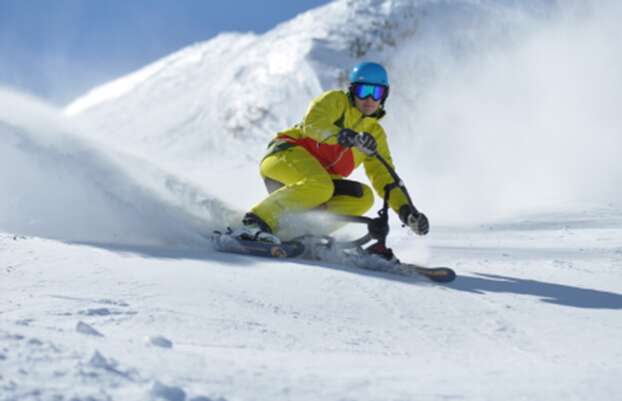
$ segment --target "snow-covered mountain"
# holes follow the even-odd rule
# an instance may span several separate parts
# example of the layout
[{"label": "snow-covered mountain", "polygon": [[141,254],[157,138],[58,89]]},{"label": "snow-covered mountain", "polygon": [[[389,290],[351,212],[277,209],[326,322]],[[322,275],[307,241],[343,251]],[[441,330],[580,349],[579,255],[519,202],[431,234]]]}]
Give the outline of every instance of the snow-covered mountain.
[{"label": "snow-covered mountain", "polygon": [[378,59],[388,66],[393,90],[387,104],[389,113],[384,122],[400,170],[422,206],[441,220],[454,222],[466,215],[476,220],[531,207],[558,206],[569,199],[600,202],[620,201],[619,192],[610,188],[622,178],[616,166],[622,147],[618,128],[622,125],[616,105],[621,103],[619,67],[622,63],[619,41],[612,40],[619,8],[615,2],[493,1],[453,1],[343,0],[309,11],[263,35],[227,34],[182,50],[135,73],[94,89],[68,106],[65,112],[84,121],[100,140],[149,159],[204,186],[214,188],[213,182],[242,168],[247,173],[235,177],[244,191],[234,192],[233,199],[244,199],[235,207],[248,208],[248,196],[258,199],[265,193],[255,173],[268,141],[275,133],[300,121],[310,99],[328,88],[344,87],[348,69],[362,59]]},{"label": "snow-covered mountain", "polygon": [[[229,33],[185,49],[86,94],[61,113],[32,98],[0,88],[0,400],[165,400],[169,401],[332,400],[616,400],[622,389],[622,319],[622,212],[620,191],[622,144],[622,44],[619,40],[622,6],[615,1],[343,0],[309,11],[263,35]],[[203,234],[239,220],[240,213],[265,194],[256,166],[271,135],[301,118],[311,97],[330,87],[343,86],[347,68],[365,57],[386,63],[393,83],[385,124],[399,172],[433,223],[429,237],[414,237],[394,223],[389,243],[403,261],[452,266],[460,277],[446,287],[318,262],[273,261],[216,253],[208,248]]]}]

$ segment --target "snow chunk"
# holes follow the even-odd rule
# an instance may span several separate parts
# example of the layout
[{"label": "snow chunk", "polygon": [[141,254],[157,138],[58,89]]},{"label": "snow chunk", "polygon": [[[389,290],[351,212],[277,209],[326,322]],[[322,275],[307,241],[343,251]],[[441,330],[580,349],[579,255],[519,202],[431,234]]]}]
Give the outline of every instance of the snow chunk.
[{"label": "snow chunk", "polygon": [[77,323],[76,330],[76,331],[83,334],[95,336],[103,337],[103,335],[91,326],[81,321]]},{"label": "snow chunk", "polygon": [[180,387],[172,386],[167,386],[157,381],[156,381],[153,386],[151,390],[151,394],[154,398],[157,397],[164,399],[168,401],[185,401],[186,397],[186,393]]},{"label": "snow chunk", "polygon": [[162,336],[146,336],[145,339],[146,343],[151,345],[160,347],[165,348],[172,348],[174,343],[170,340]]},{"label": "snow chunk", "polygon": [[99,368],[108,370],[113,369],[116,367],[116,363],[114,361],[106,359],[102,354],[97,351],[96,350],[89,361],[89,365],[96,368]]},{"label": "snow chunk", "polygon": [[111,310],[108,308],[91,308],[93,309],[89,309],[82,311],[78,313],[84,315],[89,316],[107,316],[112,314]]}]

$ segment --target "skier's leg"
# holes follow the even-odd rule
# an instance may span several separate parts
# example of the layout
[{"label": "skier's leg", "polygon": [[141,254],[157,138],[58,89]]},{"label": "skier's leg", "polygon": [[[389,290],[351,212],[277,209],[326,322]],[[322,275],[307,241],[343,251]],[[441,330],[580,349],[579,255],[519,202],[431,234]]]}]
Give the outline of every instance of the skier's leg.
[{"label": "skier's leg", "polygon": [[360,216],[366,213],[374,204],[374,196],[370,187],[357,181],[345,180],[334,180],[335,191],[333,197],[323,205],[324,210],[336,214],[341,215]]},{"label": "skier's leg", "polygon": [[[330,200],[319,207],[319,209],[336,215],[357,216],[362,216],[374,205],[374,196],[371,188],[364,184],[355,181],[345,180],[334,180],[335,189],[334,195]],[[333,219],[329,219],[324,223],[319,234],[328,235],[346,225],[348,223]]]},{"label": "skier's leg", "polygon": [[251,213],[262,219],[275,233],[278,229],[279,217],[286,212],[297,212],[312,209],[328,201],[333,196],[334,186],[332,178],[318,160],[301,147],[295,146],[269,156],[262,161],[260,168],[261,173],[264,178],[283,184],[281,188],[277,189],[261,202],[251,209]]}]

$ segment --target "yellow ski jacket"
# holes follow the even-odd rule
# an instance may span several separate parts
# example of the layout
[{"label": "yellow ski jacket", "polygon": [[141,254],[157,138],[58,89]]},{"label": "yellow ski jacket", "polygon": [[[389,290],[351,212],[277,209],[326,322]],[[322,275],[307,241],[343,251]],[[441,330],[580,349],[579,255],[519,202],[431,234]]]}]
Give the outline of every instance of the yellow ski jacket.
[{"label": "yellow ski jacket", "polygon": [[[279,133],[270,143],[267,156],[292,146],[302,146],[318,160],[332,176],[338,179],[348,176],[362,163],[373,187],[380,197],[384,197],[384,187],[393,181],[392,177],[384,166],[374,156],[368,156],[356,148],[345,148],[338,144],[337,137],[341,129],[348,128],[358,132],[367,132],[373,136],[377,143],[377,152],[393,167],[393,163],[388,146],[386,134],[378,121],[386,114],[382,108],[374,116],[365,116],[356,108],[348,93],[340,90],[332,90],[324,93],[312,101],[302,122],[293,127]],[[408,203],[407,198],[401,190],[393,190],[390,197],[390,207],[398,213],[400,208]]]}]

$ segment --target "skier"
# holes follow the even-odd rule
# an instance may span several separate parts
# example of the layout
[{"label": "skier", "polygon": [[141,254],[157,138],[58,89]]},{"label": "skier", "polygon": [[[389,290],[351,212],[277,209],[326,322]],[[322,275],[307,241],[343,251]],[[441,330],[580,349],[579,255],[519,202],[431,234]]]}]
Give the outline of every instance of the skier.
[{"label": "skier", "polygon": [[[393,168],[385,132],[378,121],[385,115],[384,105],[389,93],[388,74],[382,65],[372,62],[363,62],[353,68],[350,75],[350,85],[348,91],[336,90],[327,91],[312,101],[302,122],[293,127],[281,132],[270,142],[267,153],[260,165],[260,172],[270,194],[246,214],[240,227],[232,232],[234,237],[278,244],[281,240],[275,235],[278,231],[280,218],[284,213],[299,212],[318,208],[339,215],[364,215],[374,204],[374,195],[369,186],[360,182],[344,179],[362,163],[376,193],[383,197],[385,186],[393,181],[387,169],[373,156],[377,151]],[[424,214],[410,208],[405,194],[396,188],[390,195],[390,206],[398,215],[402,222],[420,236],[429,232],[429,222]]]}]

